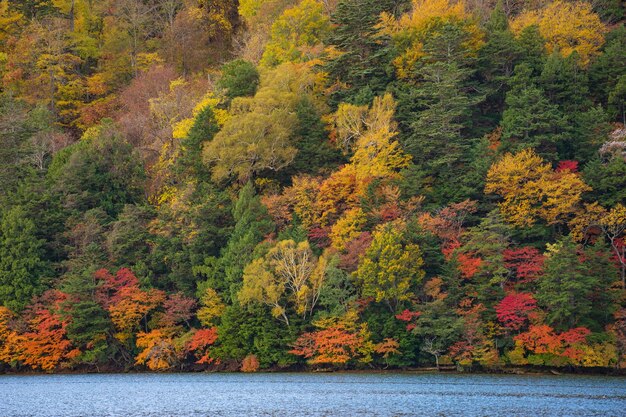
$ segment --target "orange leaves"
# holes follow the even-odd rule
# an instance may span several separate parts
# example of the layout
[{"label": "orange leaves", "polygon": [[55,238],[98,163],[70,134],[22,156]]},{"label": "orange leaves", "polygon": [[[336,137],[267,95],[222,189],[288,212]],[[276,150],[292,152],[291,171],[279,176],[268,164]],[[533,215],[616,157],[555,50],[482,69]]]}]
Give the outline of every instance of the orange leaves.
[{"label": "orange leaves", "polygon": [[468,279],[472,278],[475,274],[479,272],[484,262],[480,257],[473,256],[468,253],[459,252],[457,255],[457,260],[459,264],[459,269],[463,277]]},{"label": "orange leaves", "polygon": [[132,333],[139,325],[141,320],[150,312],[166,301],[165,292],[156,289],[142,290],[139,286],[139,281],[133,273],[128,268],[122,268],[114,275],[103,269],[96,272],[94,277],[101,283],[97,291],[97,297],[99,301],[109,312],[112,322],[119,331],[118,338],[123,341],[131,337]]},{"label": "orange leaves", "polygon": [[241,367],[241,371],[245,373],[257,372],[260,366],[258,358],[256,355],[250,354],[252,355],[248,355],[243,359]]},{"label": "orange leaves", "polygon": [[[327,319],[314,323],[321,330],[302,334],[296,341],[289,353],[304,357],[309,364],[344,365],[353,360],[361,362],[371,362],[371,354],[375,348],[370,339],[370,335],[366,323],[360,325],[356,323],[357,315],[355,311],[349,311],[344,317]],[[388,350],[393,348],[392,344],[388,344],[383,348]]]},{"label": "orange leaves", "polygon": [[217,328],[213,327],[213,328],[197,330],[193,335],[187,347],[187,350],[193,352],[198,359],[195,363],[202,364],[211,364],[216,360],[210,356],[209,348],[217,341],[218,337]]},{"label": "orange leaves", "polygon": [[363,345],[364,341],[362,337],[357,333],[348,332],[340,327],[332,327],[310,333],[305,333],[299,337],[290,353],[301,356],[307,359],[309,364],[320,364],[341,365],[345,364],[352,359],[358,356],[358,349]]},{"label": "orange leaves", "polygon": [[18,346],[18,333],[12,329],[10,325],[12,320],[14,319],[14,315],[7,307],[0,306],[0,362],[9,363],[13,362],[16,358]]},{"label": "orange leaves", "polygon": [[392,355],[396,355],[401,353],[399,349],[399,344],[397,340],[390,338],[386,338],[381,342],[374,346],[374,352],[381,355],[386,360]]},{"label": "orange leaves", "polygon": [[[598,360],[594,356],[596,350],[604,348],[600,345],[587,343],[587,336],[592,333],[586,328],[582,327],[575,328],[559,334],[555,332],[553,328],[544,324],[539,325],[531,325],[528,331],[514,337],[516,344],[516,360],[520,363],[530,363],[540,365],[562,365],[566,363],[570,363],[574,365],[580,365],[586,362],[590,363]],[[528,353],[528,359],[521,357],[524,351]],[[607,364],[613,358],[607,357]]]},{"label": "orange leaves", "polygon": [[132,287],[125,287],[120,290],[120,298],[118,302],[109,307],[109,311],[112,321],[116,327],[122,334],[118,335],[121,339],[125,339],[131,332],[139,326],[141,320],[152,310],[161,304],[165,299],[165,295],[162,291],[153,289],[146,291],[134,286]]},{"label": "orange leaves", "polygon": [[52,313],[47,309],[42,309],[37,311],[35,315],[29,322],[30,331],[20,335],[18,339],[19,352],[16,359],[34,369],[40,369],[46,371],[52,371],[79,355],[80,351],[72,348],[71,342],[66,337],[65,324],[58,315]]},{"label": "orange leaves", "polygon": [[176,348],[172,339],[163,330],[154,330],[148,333],[142,332],[138,333],[136,343],[137,347],[143,349],[135,358],[137,364],[145,364],[149,369],[157,371],[170,369],[178,362],[180,355]]}]

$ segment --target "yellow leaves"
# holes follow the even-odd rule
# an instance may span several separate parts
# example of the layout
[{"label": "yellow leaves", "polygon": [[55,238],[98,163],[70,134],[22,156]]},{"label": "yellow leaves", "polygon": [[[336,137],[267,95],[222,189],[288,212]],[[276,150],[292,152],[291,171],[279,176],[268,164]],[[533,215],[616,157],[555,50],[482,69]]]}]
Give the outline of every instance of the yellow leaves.
[{"label": "yellow leaves", "polygon": [[410,165],[411,157],[403,152],[398,142],[392,139],[397,135],[396,124],[393,119],[395,104],[392,95],[388,93],[383,96],[375,98],[364,122],[364,129],[360,136],[356,138],[355,151],[349,163],[354,166],[358,181],[373,178],[390,178],[397,177],[397,171]]},{"label": "yellow leaves", "polygon": [[230,116],[227,110],[217,108],[220,103],[220,99],[215,97],[212,93],[207,93],[195,106],[192,111],[192,116],[176,122],[172,125],[172,135],[174,139],[183,139],[187,137],[195,122],[196,117],[204,110],[207,108],[211,108],[216,122],[221,127],[226,123]]},{"label": "yellow leaves", "polygon": [[611,229],[621,229],[623,230],[626,226],[626,207],[620,203],[619,203],[609,211],[606,216],[603,216],[602,220],[602,224]]},{"label": "yellow leaves", "polygon": [[409,28],[418,31],[425,27],[431,19],[438,18],[443,20],[450,19],[465,19],[471,17],[466,13],[464,1],[459,1],[452,5],[449,0],[412,0],[412,12],[404,15],[400,19],[398,24],[402,27]]},{"label": "yellow leaves", "polygon": [[511,23],[512,30],[518,34],[525,28],[531,25],[537,25],[540,33],[546,40],[546,48],[550,54],[557,49],[562,56],[566,57],[576,51],[581,59],[581,65],[586,66],[595,55],[599,54],[599,50],[604,42],[603,34],[608,30],[592,10],[591,4],[586,2],[578,2],[572,3],[558,0],[537,11],[530,11],[522,14]]},{"label": "yellow leaves", "polygon": [[420,248],[415,244],[403,244],[402,231],[405,227],[402,223],[397,222],[380,225],[373,234],[373,240],[360,263],[355,275],[362,284],[363,296],[373,296],[377,302],[385,301],[393,312],[397,307],[399,302],[408,300],[415,294],[411,291],[412,285],[423,279],[425,273],[422,269],[423,261]]},{"label": "yellow leaves", "polygon": [[213,288],[207,287],[200,299],[200,302],[202,306],[197,312],[197,316],[201,324],[208,327],[214,324],[215,318],[220,318],[226,306],[217,292]]},{"label": "yellow leaves", "polygon": [[588,235],[599,231],[607,238],[616,257],[616,259],[622,266],[622,272],[626,265],[624,258],[623,251],[618,243],[619,239],[626,233],[626,207],[620,203],[608,210],[595,203],[585,205],[585,209],[580,212],[569,224],[572,236],[575,240],[580,241],[584,240]]},{"label": "yellow leaves", "polygon": [[353,208],[346,211],[343,215],[332,227],[329,235],[333,247],[338,250],[344,250],[346,244],[355,238],[360,235],[361,231],[367,220],[366,216],[362,209],[358,208]]},{"label": "yellow leaves", "polygon": [[149,70],[152,66],[161,64],[165,63],[158,53],[154,52],[155,53],[138,53],[136,59],[136,66],[139,71],[145,71]]},{"label": "yellow leaves", "polygon": [[326,254],[318,259],[313,253],[307,241],[297,243],[292,240],[284,240],[275,244],[264,257],[255,260],[244,268],[243,285],[238,295],[239,302],[243,305],[255,302],[265,304],[272,308],[272,313],[275,318],[280,318],[289,326],[289,320],[285,311],[289,302],[293,305],[297,313],[304,317],[312,313],[319,298],[320,292],[325,281],[325,272],[328,261]]},{"label": "yellow leaves", "polygon": [[358,106],[348,103],[340,103],[336,112],[329,117],[332,138],[338,147],[346,153],[351,149],[356,139],[362,135],[366,129],[365,122],[369,110],[367,105]]},{"label": "yellow leaves", "polygon": [[498,194],[503,197],[504,201],[499,203],[500,211],[507,221],[519,227],[528,227],[533,225],[538,217],[550,224],[560,223],[578,211],[582,193],[590,190],[577,173],[568,170],[555,173],[543,159],[535,154],[533,150],[528,149],[520,152],[515,155],[508,153],[499,161],[493,164],[488,172],[485,192]]},{"label": "yellow leaves", "polygon": [[330,29],[330,23],[321,3],[315,0],[302,0],[299,4],[291,8],[286,9],[280,17],[273,24],[271,30],[271,38],[267,45],[260,64],[267,66],[274,66],[284,62],[302,62],[314,59],[320,55],[323,50],[321,43],[322,39]]},{"label": "yellow leaves", "polygon": [[483,33],[466,10],[464,0],[452,3],[448,0],[412,0],[412,11],[405,14],[398,20],[386,13],[381,14],[381,21],[379,25],[380,33],[391,36],[401,53],[393,61],[399,78],[409,78],[417,61],[425,55],[423,44],[446,25],[454,25],[459,27],[466,33],[466,39],[462,45],[466,50],[468,55],[474,55],[483,44]]},{"label": "yellow leaves", "polygon": [[246,181],[259,171],[264,170],[278,171],[289,165],[295,157],[297,150],[291,143],[293,132],[297,124],[296,105],[306,94],[318,105],[313,93],[316,78],[308,64],[284,64],[274,69],[262,71],[260,87],[254,97],[236,97],[231,104],[231,118],[227,120],[220,132],[216,134],[213,140],[205,145],[203,153],[204,160],[212,166],[212,175],[215,181],[222,181],[236,177],[240,181]]},{"label": "yellow leaves", "polygon": [[24,17],[21,13],[10,10],[9,0],[2,0],[0,3],[0,42],[2,42],[15,31],[18,29]]}]

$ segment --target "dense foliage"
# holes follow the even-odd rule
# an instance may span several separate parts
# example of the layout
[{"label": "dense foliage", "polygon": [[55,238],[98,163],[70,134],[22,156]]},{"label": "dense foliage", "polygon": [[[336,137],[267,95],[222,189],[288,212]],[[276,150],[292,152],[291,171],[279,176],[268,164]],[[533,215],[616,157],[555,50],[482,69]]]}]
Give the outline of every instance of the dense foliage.
[{"label": "dense foliage", "polygon": [[0,370],[240,369],[246,372],[269,369],[456,366],[463,369],[519,366],[626,368],[626,34],[623,2],[611,0],[586,1],[324,0],[0,0]]}]

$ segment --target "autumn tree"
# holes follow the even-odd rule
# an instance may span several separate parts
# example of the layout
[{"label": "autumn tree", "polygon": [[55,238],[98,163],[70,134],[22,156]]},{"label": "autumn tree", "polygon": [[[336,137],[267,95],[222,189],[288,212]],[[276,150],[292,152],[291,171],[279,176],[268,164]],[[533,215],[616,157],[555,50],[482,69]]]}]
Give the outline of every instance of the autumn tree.
[{"label": "autumn tree", "polygon": [[296,340],[290,353],[306,358],[309,364],[329,365],[334,367],[343,366],[349,362],[355,360],[366,363],[371,361],[371,354],[375,348],[371,342],[367,324],[357,324],[354,312],[348,312],[345,316],[337,318],[330,318],[316,322],[317,331],[303,334]]},{"label": "autumn tree", "polygon": [[422,268],[423,262],[420,249],[417,244],[406,242],[401,231],[395,229],[403,226],[392,223],[380,226],[373,234],[372,243],[365,253],[354,275],[361,287],[363,296],[371,296],[378,302],[385,302],[392,312],[397,311],[401,303],[408,300],[414,295],[415,287],[424,277],[424,272]]},{"label": "autumn tree", "polygon": [[240,303],[244,305],[254,302],[266,304],[272,308],[272,313],[276,318],[280,318],[288,325],[290,324],[287,312],[288,303],[294,306],[296,313],[304,317],[311,315],[319,299],[321,291],[325,281],[327,258],[323,256],[319,258],[315,257],[307,241],[297,243],[292,240],[279,241],[264,257],[255,260],[245,268],[243,278],[243,286],[238,296]]},{"label": "autumn tree", "polygon": [[262,77],[260,86],[254,97],[239,97],[231,103],[231,117],[211,142],[206,144],[204,151],[204,160],[212,166],[214,180],[219,181],[234,179],[245,182],[261,172],[279,171],[293,162],[297,151],[291,143],[295,127],[297,126],[297,118],[293,111],[301,95],[310,94],[313,81],[309,69],[304,66],[297,66],[293,64],[284,64],[274,69],[267,71]]},{"label": "autumn tree", "polygon": [[285,10],[282,14],[273,24],[271,30],[271,36],[261,60],[261,65],[275,66],[285,62],[304,62],[312,59],[321,52],[321,41],[328,33],[330,29],[330,24],[321,3],[316,0],[303,0],[293,7]]},{"label": "autumn tree", "polygon": [[515,18],[512,23],[512,29],[518,33],[524,28],[531,25],[537,25],[541,34],[545,39],[546,47],[549,53],[556,50],[566,57],[575,51],[581,58],[581,65],[588,65],[590,61],[598,52],[604,41],[603,34],[606,30],[599,18],[592,10],[592,6],[585,2],[574,2],[556,1],[547,4],[544,8],[537,11],[528,11]]},{"label": "autumn tree", "polygon": [[499,161],[492,165],[488,173],[485,192],[498,194],[504,198],[499,205],[502,214],[506,220],[517,226],[531,226],[539,217],[549,224],[562,223],[579,210],[581,197],[583,193],[590,190],[577,173],[570,170],[555,171],[540,157],[531,150],[524,150],[514,154],[507,153]]}]

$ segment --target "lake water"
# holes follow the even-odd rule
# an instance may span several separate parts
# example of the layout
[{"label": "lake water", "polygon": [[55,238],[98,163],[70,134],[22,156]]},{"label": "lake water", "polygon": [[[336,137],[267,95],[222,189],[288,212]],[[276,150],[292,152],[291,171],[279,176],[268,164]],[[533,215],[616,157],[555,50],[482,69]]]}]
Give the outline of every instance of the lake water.
[{"label": "lake water", "polygon": [[626,416],[626,378],[575,376],[509,376],[487,375],[419,374],[188,374],[118,374],[11,376],[0,376],[0,416],[53,416],[58,417],[81,416],[212,416],[449,416]]}]

